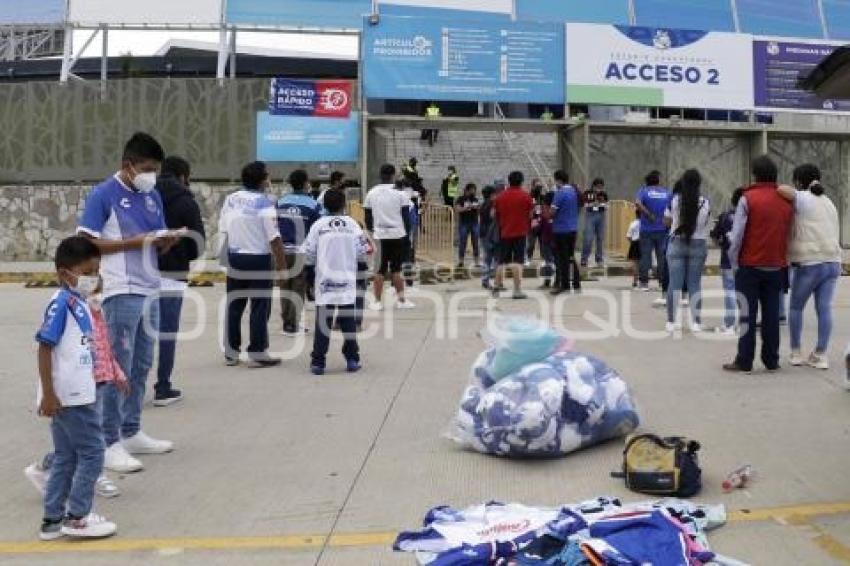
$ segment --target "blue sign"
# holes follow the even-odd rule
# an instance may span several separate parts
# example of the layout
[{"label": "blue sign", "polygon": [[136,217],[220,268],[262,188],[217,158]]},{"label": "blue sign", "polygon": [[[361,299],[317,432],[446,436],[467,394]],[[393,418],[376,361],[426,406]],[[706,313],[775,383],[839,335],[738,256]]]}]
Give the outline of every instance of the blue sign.
[{"label": "blue sign", "polygon": [[270,162],[356,162],[359,157],[359,147],[360,133],[358,112],[352,112],[347,119],[316,117],[284,116],[271,115],[267,112],[257,112],[257,159]]},{"label": "blue sign", "polygon": [[338,28],[359,29],[363,15],[371,13],[372,0],[227,0],[225,20],[229,24],[238,24],[264,26]]},{"label": "blue sign", "polygon": [[347,81],[320,80],[310,81],[277,78],[271,80],[271,88],[269,104],[269,112],[274,115],[285,115],[316,116],[346,118],[350,115],[352,103],[351,83]]},{"label": "blue sign", "polygon": [[367,98],[563,104],[565,97],[564,25],[550,24],[486,21],[471,22],[382,16],[376,26],[364,21],[363,45],[364,91]]}]

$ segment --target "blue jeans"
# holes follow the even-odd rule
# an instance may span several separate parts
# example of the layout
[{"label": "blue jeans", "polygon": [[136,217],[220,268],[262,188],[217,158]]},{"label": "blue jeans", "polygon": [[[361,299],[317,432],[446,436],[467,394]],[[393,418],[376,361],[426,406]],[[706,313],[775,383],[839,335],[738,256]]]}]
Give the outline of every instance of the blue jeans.
[{"label": "blue jeans", "polygon": [[242,337],[241,332],[241,321],[246,307],[250,301],[249,330],[249,344],[246,351],[250,354],[259,354],[265,352],[269,347],[268,326],[272,301],[272,255],[229,254],[231,270],[228,274],[226,286],[227,294],[225,349],[225,355],[230,358],[238,358],[241,350]]},{"label": "blue jeans", "polygon": [[740,328],[744,333],[739,338],[736,362],[743,370],[751,370],[755,356],[755,344],[756,324],[760,305],[762,310],[761,333],[762,342],[761,359],[766,368],[771,369],[778,367],[780,338],[779,317],[779,304],[782,286],[782,273],[778,270],[764,270],[753,267],[739,267],[735,276],[736,291],[742,295],[745,302],[741,307],[740,320]]},{"label": "blue jeans", "polygon": [[480,256],[479,251],[479,240],[480,232],[478,223],[465,223],[461,222],[458,226],[459,235],[458,238],[458,260],[462,263],[464,259],[467,245],[467,240],[471,238],[472,241],[473,255],[477,262]]},{"label": "blue jeans", "polygon": [[357,321],[355,305],[316,305],[316,312],[313,350],[311,354],[311,365],[324,368],[329,347],[331,331],[335,317],[344,338],[342,352],[346,360],[360,362],[359,349],[356,338],[357,331],[356,327]]},{"label": "blue jeans", "polygon": [[689,241],[679,237],[675,237],[670,240],[667,250],[667,266],[669,270],[669,281],[667,293],[667,310],[668,322],[674,322],[682,290],[686,282],[689,298],[693,322],[701,325],[701,279],[707,255],[706,241],[701,239],[693,239]]},{"label": "blue jeans", "polygon": [[734,273],[733,269],[721,269],[721,280],[724,293],[724,306],[725,310],[724,325],[727,328],[733,328],[737,320],[737,298]]},{"label": "blue jeans", "polygon": [[810,297],[814,294],[815,306],[818,323],[818,336],[815,351],[822,354],[826,352],[829,342],[833,324],[831,308],[837,282],[841,272],[840,264],[836,262],[826,262],[813,265],[802,265],[794,267],[794,275],[791,290],[789,326],[791,337],[791,350],[800,351],[804,309]]},{"label": "blue jeans", "polygon": [[96,481],[102,471],[105,447],[100,415],[96,402],[88,405],[62,407],[50,423],[54,449],[44,500],[44,518],[51,521],[59,521],[67,515],[77,518],[82,518],[88,515],[91,511]]},{"label": "blue jeans", "polygon": [[159,298],[159,345],[157,375],[157,381],[155,387],[155,393],[165,394],[172,390],[171,379],[175,358],[176,340],[179,329],[183,298],[183,293],[179,291],[161,291]]},{"label": "blue jeans", "polygon": [[604,259],[605,214],[605,211],[593,211],[591,210],[586,212],[584,225],[583,242],[581,260],[582,265],[586,265],[588,261],[594,242],[596,246],[595,257],[596,264],[602,263]]},{"label": "blue jeans", "polygon": [[483,245],[483,263],[481,283],[488,287],[494,274],[498,261],[498,244],[484,240]]},{"label": "blue jeans", "polygon": [[642,232],[640,235],[640,243],[641,257],[639,267],[639,279],[642,286],[647,286],[649,282],[649,273],[652,266],[652,252],[655,251],[658,279],[662,280],[666,271],[664,266],[665,260],[664,256],[667,237],[667,233],[663,231],[656,232]]},{"label": "blue jeans", "polygon": [[103,304],[103,312],[109,330],[112,349],[117,362],[129,380],[130,391],[125,398],[115,387],[108,387],[104,396],[103,409],[103,428],[107,446],[111,446],[122,437],[127,438],[134,436],[141,428],[141,415],[148,373],[153,363],[154,346],[156,339],[156,330],[159,326],[159,304],[157,298],[131,294],[108,297]]}]

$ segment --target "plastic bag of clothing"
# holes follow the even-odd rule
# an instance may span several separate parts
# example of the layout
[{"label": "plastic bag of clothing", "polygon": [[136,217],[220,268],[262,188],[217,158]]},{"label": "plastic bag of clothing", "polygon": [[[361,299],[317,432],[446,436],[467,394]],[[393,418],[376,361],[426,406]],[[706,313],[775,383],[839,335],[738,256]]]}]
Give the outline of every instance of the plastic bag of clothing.
[{"label": "plastic bag of clothing", "polygon": [[627,385],[620,375],[603,361],[593,356],[572,351],[568,340],[538,323],[521,320],[510,319],[497,326],[500,330],[492,346],[482,353],[474,363],[470,383],[465,390],[448,436],[461,445],[483,453],[515,457],[549,457],[563,455],[631,432],[638,426],[639,417]]}]

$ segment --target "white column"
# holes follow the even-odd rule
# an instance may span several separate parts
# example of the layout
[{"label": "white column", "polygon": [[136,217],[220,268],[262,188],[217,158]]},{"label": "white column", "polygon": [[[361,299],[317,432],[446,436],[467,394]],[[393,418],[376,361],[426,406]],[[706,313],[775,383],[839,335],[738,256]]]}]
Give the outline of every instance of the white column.
[{"label": "white column", "polygon": [[66,24],[65,28],[62,60],[62,64],[60,74],[60,83],[63,84],[67,83],[69,77],[72,59],[73,45],[73,29],[71,25]]}]

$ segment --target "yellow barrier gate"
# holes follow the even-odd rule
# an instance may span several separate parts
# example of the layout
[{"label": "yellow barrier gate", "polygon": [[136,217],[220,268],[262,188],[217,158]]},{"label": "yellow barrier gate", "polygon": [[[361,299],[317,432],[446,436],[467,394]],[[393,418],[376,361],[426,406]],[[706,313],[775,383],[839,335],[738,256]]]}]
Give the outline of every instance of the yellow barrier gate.
[{"label": "yellow barrier gate", "polygon": [[425,202],[421,209],[421,219],[418,236],[417,247],[417,257],[426,259],[436,263],[453,263],[455,259],[455,244],[457,232],[455,213],[452,207],[433,203]]}]

